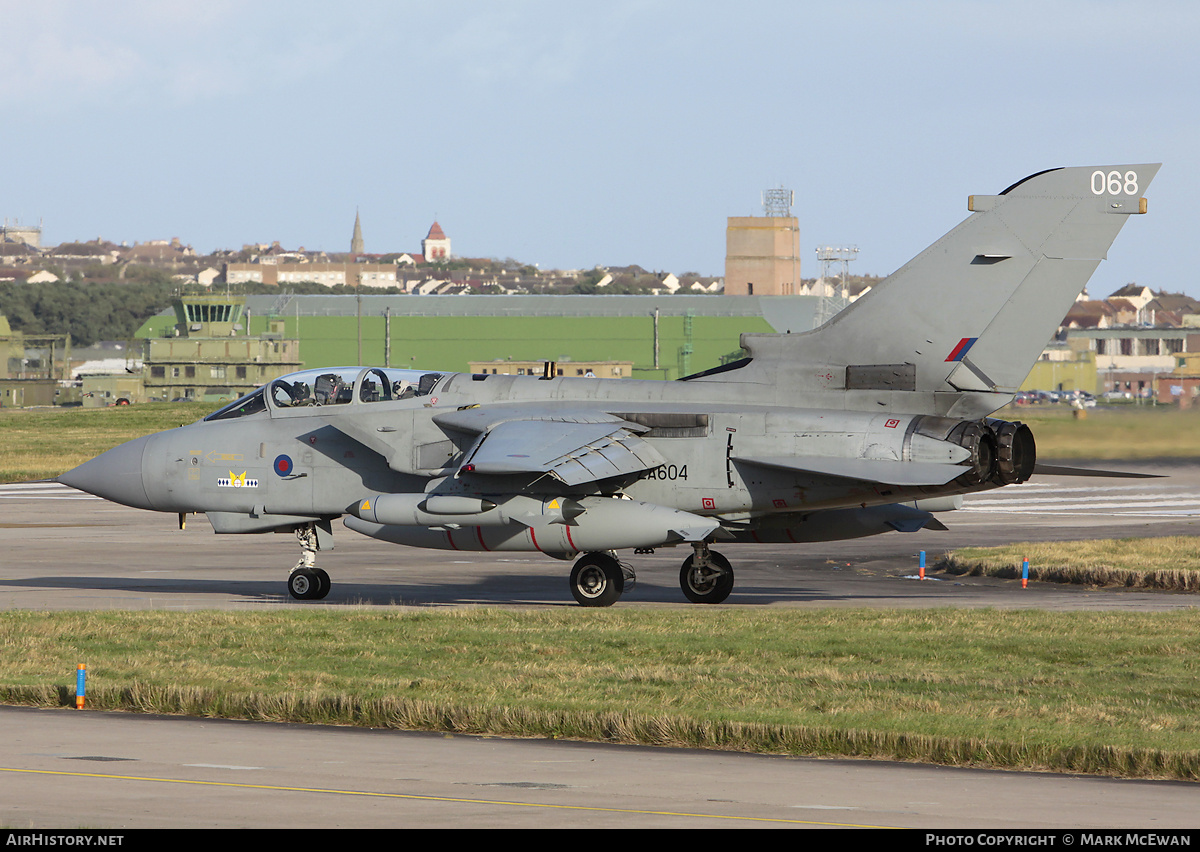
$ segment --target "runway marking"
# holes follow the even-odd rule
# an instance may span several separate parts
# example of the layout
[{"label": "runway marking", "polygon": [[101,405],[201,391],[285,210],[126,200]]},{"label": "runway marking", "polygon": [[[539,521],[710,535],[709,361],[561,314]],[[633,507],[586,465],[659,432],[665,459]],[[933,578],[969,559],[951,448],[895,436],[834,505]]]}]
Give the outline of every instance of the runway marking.
[{"label": "runway marking", "polygon": [[83,499],[98,500],[103,499],[69,487],[63,484],[54,482],[37,482],[35,483],[12,483],[0,485],[0,499]]},{"label": "runway marking", "polygon": [[1200,510],[1200,502],[1172,500],[1148,500],[1140,501],[1132,500],[1113,503],[1080,501],[1076,498],[1053,499],[1021,501],[997,501],[980,504],[964,505],[963,509],[979,511],[986,510],[1017,510],[1033,512],[1042,509],[1074,510],[1125,509],[1131,512],[1150,509],[1165,508]]},{"label": "runway marking", "polygon": [[[1091,501],[1111,501],[1118,500],[1121,502],[1107,503],[1103,505],[1124,505],[1130,503],[1193,503],[1200,502],[1189,495],[1149,494],[1111,495],[1094,495]],[[1037,496],[1012,495],[1008,497],[996,498],[980,498],[970,502],[975,505],[997,505],[1009,502],[1019,502],[1026,505],[1046,504],[1077,501],[1088,498],[1088,495],[1073,494],[1069,495]]]},{"label": "runway marking", "polygon": [[693,818],[852,828],[900,828],[895,826],[887,826],[808,820],[701,813],[693,813],[523,802],[380,792],[222,782],[172,778],[159,778],[138,776],[0,767],[0,772],[7,772],[72,777],[165,783],[240,789],[253,789],[284,792],[315,793],[348,796],[364,796],[406,800],[580,811],[604,813],[667,816]]},{"label": "runway marking", "polygon": [[1121,485],[1057,486],[1049,484],[1024,484],[978,495],[968,495],[960,511],[973,512],[1060,514],[1085,513],[1121,516],[1175,517],[1200,515],[1200,500],[1194,490],[1179,485]]}]

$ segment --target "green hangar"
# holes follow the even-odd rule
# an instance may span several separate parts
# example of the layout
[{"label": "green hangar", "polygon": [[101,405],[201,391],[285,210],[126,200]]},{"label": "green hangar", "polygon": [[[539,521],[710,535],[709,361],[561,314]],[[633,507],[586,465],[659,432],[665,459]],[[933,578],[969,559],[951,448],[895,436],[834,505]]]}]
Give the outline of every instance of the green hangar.
[{"label": "green hangar", "polygon": [[[503,295],[278,295],[239,296],[245,300],[244,326],[233,334],[299,340],[299,358],[305,368],[356,364],[467,372],[472,361],[632,361],[634,378],[672,380],[740,358],[739,335],[744,332],[799,332],[809,330],[830,314],[822,298],[814,296],[757,296],[669,295],[663,296]],[[175,336],[176,315],[170,310],[148,320],[137,333],[140,338],[158,338]]]}]

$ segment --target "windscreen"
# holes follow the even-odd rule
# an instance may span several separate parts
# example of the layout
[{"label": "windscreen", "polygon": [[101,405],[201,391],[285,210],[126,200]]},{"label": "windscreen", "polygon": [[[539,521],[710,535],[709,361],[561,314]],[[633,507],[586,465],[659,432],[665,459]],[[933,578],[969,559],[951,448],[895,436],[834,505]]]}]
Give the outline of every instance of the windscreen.
[{"label": "windscreen", "polygon": [[205,417],[204,421],[210,421],[240,417],[260,412],[265,410],[264,390],[259,388],[254,391],[232,402],[215,412]]}]

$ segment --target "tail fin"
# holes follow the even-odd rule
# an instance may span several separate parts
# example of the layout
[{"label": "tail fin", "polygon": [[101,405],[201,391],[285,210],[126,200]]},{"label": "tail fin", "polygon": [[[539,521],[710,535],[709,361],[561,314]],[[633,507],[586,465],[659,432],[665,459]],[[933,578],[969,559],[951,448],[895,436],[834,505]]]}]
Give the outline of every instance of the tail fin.
[{"label": "tail fin", "polygon": [[824,375],[846,377],[846,387],[928,391],[990,391],[1010,394],[1019,386],[1106,253],[1129,214],[1146,212],[1144,193],[1161,164],[1058,168],[1029,176],[995,196],[970,196],[971,216],[822,327],[799,335],[743,335],[743,345],[756,361],[784,362],[775,366],[829,368]]}]

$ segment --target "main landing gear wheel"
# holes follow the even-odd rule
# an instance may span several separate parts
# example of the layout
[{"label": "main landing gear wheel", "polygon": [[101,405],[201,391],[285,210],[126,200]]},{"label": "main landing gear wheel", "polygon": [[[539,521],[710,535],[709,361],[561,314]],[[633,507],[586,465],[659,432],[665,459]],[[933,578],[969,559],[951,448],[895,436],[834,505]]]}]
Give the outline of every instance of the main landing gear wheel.
[{"label": "main landing gear wheel", "polygon": [[707,551],[707,565],[697,565],[697,554],[690,556],[683,562],[680,572],[680,585],[685,596],[690,602],[714,604],[724,602],[734,588],[734,572],[728,560],[720,553],[713,551]]},{"label": "main landing gear wheel", "polygon": [[622,595],[624,588],[624,578],[622,569],[617,559],[605,553],[588,553],[578,560],[571,571],[570,580],[571,591],[577,602],[583,607],[607,607],[615,603]]},{"label": "main landing gear wheel", "polygon": [[288,581],[288,589],[292,597],[301,600],[314,600],[326,598],[332,585],[328,574],[323,569],[308,567],[297,567],[290,575]]}]

